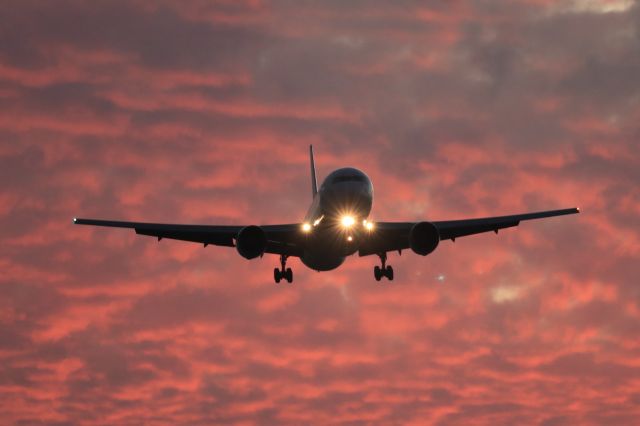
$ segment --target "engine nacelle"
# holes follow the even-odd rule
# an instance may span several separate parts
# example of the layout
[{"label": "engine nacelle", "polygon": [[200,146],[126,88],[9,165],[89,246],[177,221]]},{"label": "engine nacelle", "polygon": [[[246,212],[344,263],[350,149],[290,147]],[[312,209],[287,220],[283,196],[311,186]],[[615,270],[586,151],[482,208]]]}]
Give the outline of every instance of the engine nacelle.
[{"label": "engine nacelle", "polygon": [[438,246],[440,239],[439,233],[436,227],[431,222],[419,222],[414,225],[410,231],[409,240],[410,248],[417,254],[425,256],[434,251]]},{"label": "engine nacelle", "polygon": [[262,255],[266,251],[267,239],[264,230],[258,226],[253,225],[245,227],[240,230],[236,238],[236,248],[239,254],[246,259],[253,259]]}]

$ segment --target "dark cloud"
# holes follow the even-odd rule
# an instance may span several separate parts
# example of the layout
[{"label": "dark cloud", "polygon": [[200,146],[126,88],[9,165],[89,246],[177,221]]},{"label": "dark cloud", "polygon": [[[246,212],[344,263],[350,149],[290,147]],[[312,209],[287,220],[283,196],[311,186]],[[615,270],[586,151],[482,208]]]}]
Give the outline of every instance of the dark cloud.
[{"label": "dark cloud", "polygon": [[85,50],[109,50],[127,55],[147,66],[161,68],[196,68],[205,69],[223,67],[236,67],[253,61],[253,55],[271,35],[258,28],[232,26],[219,23],[215,25],[186,19],[176,10],[165,6],[149,5],[143,6],[142,2],[100,1],[91,4],[70,0],[54,4],[35,1],[25,2],[18,8],[8,4],[3,7],[3,56],[11,63],[18,65],[40,66],[55,60],[55,48],[70,47]]}]

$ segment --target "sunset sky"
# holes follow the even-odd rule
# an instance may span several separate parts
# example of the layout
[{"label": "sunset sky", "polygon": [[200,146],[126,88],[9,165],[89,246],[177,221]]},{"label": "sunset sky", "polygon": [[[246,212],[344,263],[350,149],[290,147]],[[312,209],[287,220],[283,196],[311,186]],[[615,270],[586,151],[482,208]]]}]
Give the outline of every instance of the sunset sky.
[{"label": "sunset sky", "polygon": [[[640,3],[625,0],[523,1],[156,1],[148,0],[52,1],[4,0],[0,10],[0,424],[41,425],[173,425],[236,424],[638,425],[640,414]],[[277,255],[247,262],[233,249],[137,236],[134,231],[72,226],[73,217],[176,223],[249,225],[299,222],[310,203],[308,144],[314,144],[319,180],[337,167],[354,166],[368,173],[376,190],[372,220],[405,221],[458,219],[580,206],[582,214],[522,223],[518,228],[443,242],[431,256],[390,253],[396,281],[374,281],[375,257],[350,257],[339,270],[317,274],[293,258],[294,284],[273,284]]]}]

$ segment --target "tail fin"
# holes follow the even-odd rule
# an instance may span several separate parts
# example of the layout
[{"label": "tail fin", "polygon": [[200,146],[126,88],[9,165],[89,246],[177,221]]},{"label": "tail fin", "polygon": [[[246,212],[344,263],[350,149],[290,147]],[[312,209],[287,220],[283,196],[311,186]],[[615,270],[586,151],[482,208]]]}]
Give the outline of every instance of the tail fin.
[{"label": "tail fin", "polygon": [[317,190],[317,184],[315,167],[313,151],[313,147],[311,144],[309,148],[310,158],[310,167],[311,177],[312,191],[312,195],[314,198],[318,191]]}]

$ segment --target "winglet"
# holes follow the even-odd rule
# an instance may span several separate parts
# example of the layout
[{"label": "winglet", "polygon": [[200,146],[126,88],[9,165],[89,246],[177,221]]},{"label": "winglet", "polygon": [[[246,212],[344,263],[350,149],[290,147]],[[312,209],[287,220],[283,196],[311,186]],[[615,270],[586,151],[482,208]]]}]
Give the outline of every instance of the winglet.
[{"label": "winglet", "polygon": [[310,169],[311,177],[312,191],[312,195],[314,198],[317,193],[317,184],[315,167],[313,151],[313,147],[311,144],[309,148],[310,160]]}]

